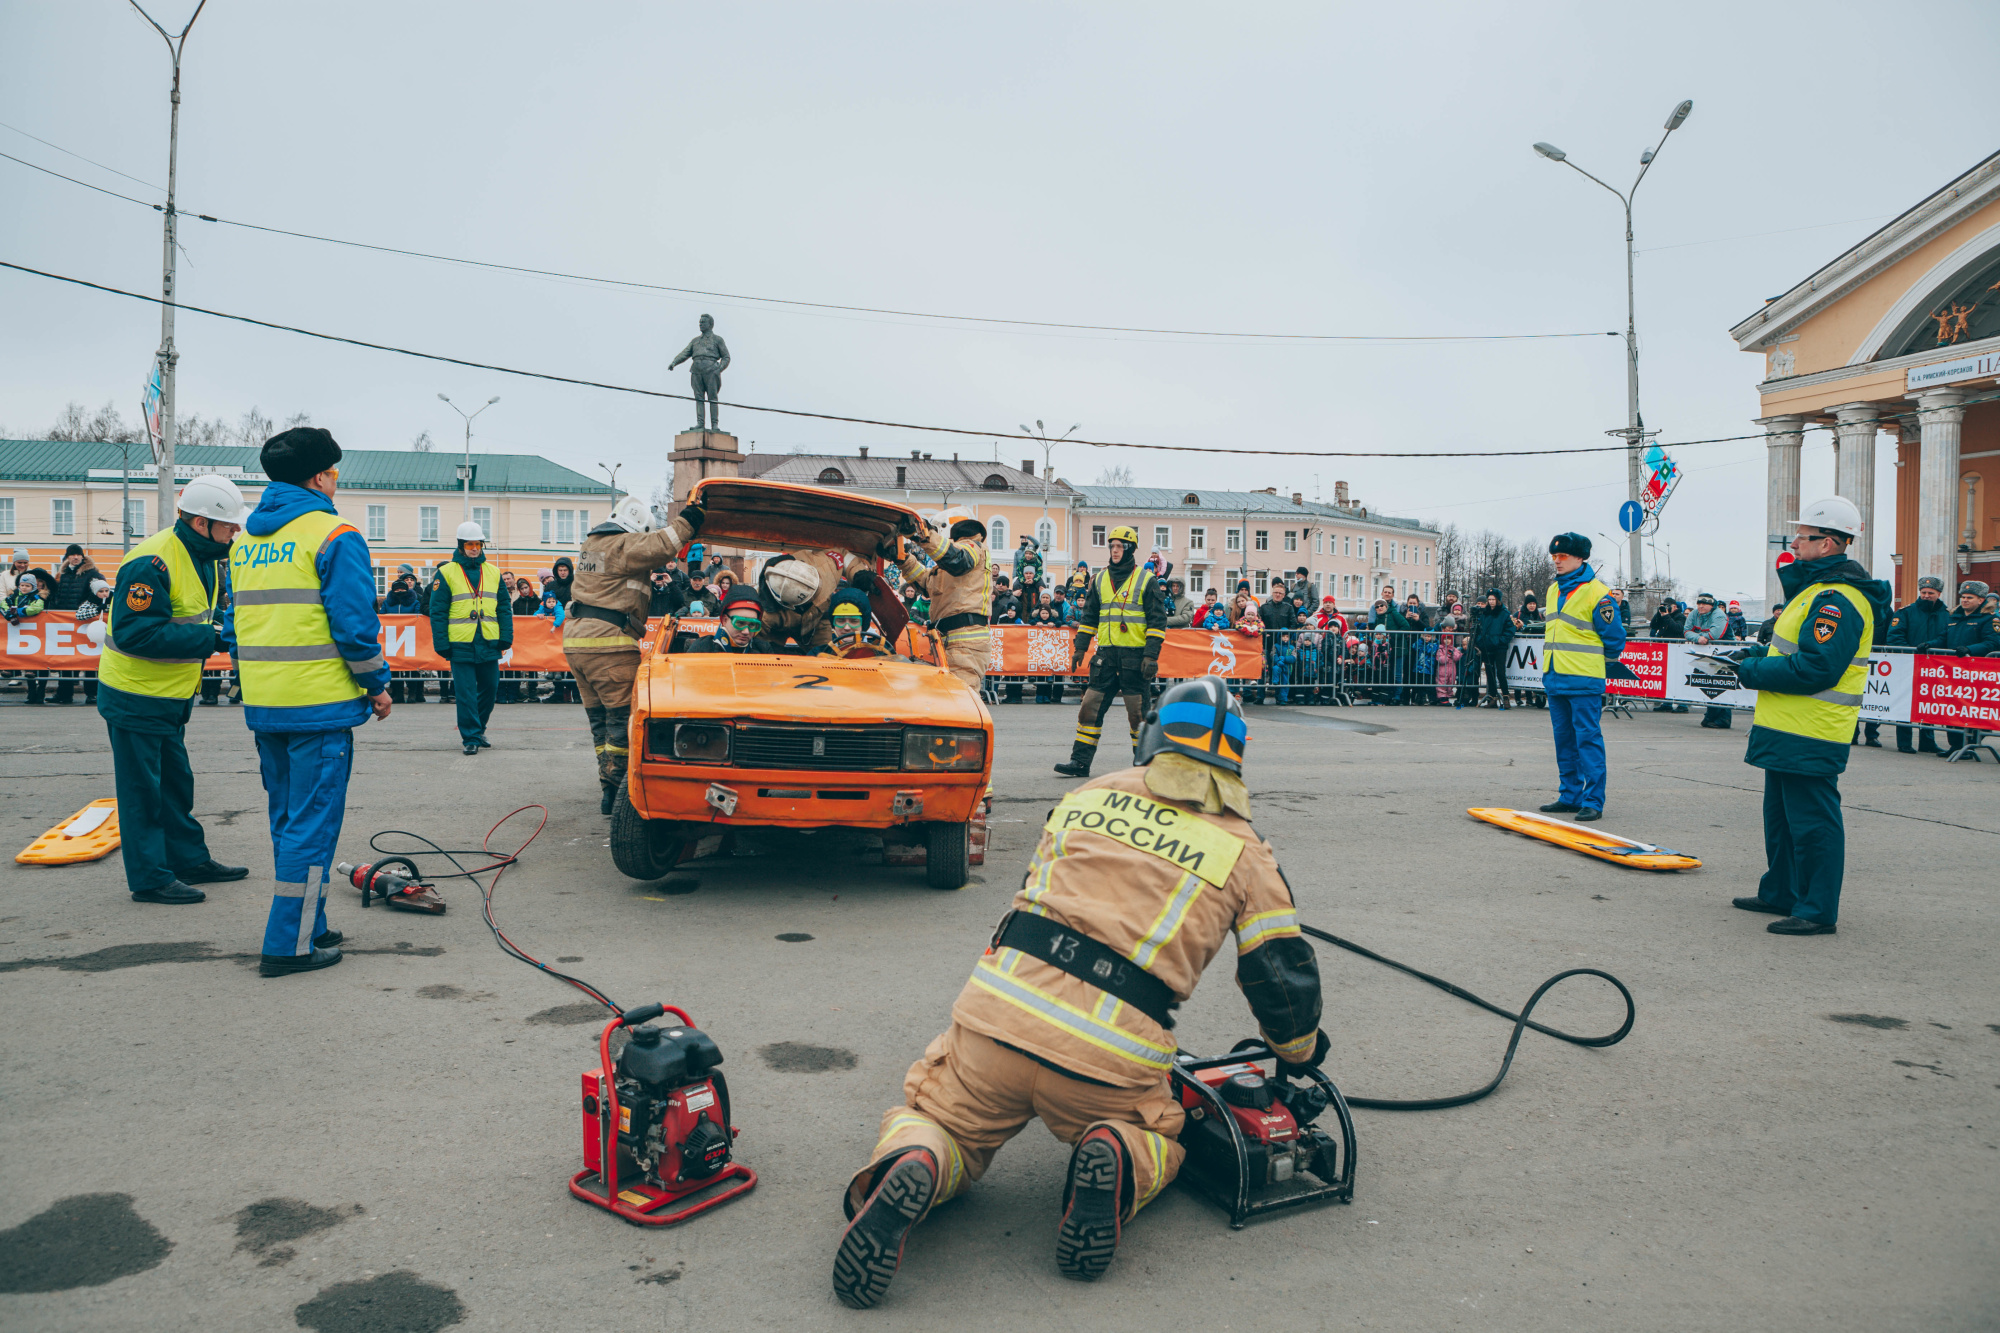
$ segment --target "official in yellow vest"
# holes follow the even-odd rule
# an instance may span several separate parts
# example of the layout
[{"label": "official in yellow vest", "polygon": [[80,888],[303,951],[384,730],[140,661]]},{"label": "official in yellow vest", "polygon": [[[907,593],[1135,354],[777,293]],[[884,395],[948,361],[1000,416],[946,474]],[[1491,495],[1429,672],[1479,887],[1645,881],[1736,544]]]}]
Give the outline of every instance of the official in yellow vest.
[{"label": "official in yellow vest", "polygon": [[220,565],[249,510],[234,482],[212,475],[193,478],[180,493],[176,523],[133,546],[119,567],[107,608],[96,704],[106,724],[112,749],[122,857],[128,889],[135,901],[177,905],[200,903],[207,896],[193,885],[243,880],[249,869],[220,865],[209,853],[202,828],[191,813],[195,785],[184,737],[206,659],[223,649],[215,615],[222,583]]},{"label": "official in yellow vest", "polygon": [[1538,807],[1548,813],[1575,813],[1580,823],[1600,819],[1606,797],[1607,761],[1601,726],[1602,698],[1606,691],[1607,663],[1617,660],[1625,645],[1625,627],[1610,588],[1599,580],[1587,560],[1591,550],[1590,539],[1573,531],[1555,536],[1549,547],[1558,578],[1549,588],[1542,653],[1543,681],[1559,767],[1559,791],[1556,801]]},{"label": "official in yellow vest", "polygon": [[1109,1267],[1123,1226],[1171,1181],[1181,1165],[1183,1114],[1168,1077],[1176,1051],[1172,1015],[1234,933],[1236,981],[1269,1046],[1285,1067],[1319,1066],[1327,1055],[1317,961],[1271,847],[1255,833],[1241,771],[1248,738],[1240,707],[1219,678],[1203,677],[1170,686],[1148,717],[1135,766],[1071,790],[1049,815],[1020,891],[952,1008],[952,1024],[907,1072],[902,1102],[885,1112],[872,1160],[849,1183],[844,1206],[852,1222],[842,1237],[832,1270],[835,1293],[849,1307],[871,1307],[885,1296],[910,1229],[936,1204],[970,1189],[1001,1146],[1036,1118],[1073,1149],[1054,1248],[1059,1270],[1070,1279],[1095,1280]]},{"label": "official in yellow vest", "polygon": [[261,464],[270,482],[231,552],[231,599],[224,630],[237,661],[245,721],[255,735],[273,842],[274,893],[259,968],[268,977],[332,966],[341,960],[340,933],[327,927],[324,898],[345,813],[355,726],[390,715],[389,671],[382,653],[370,553],[359,531],[341,521],[333,503],[341,449],[325,429],[301,426],[273,437],[262,447]]},{"label": "official in yellow vest", "polygon": [[1778,571],[1787,603],[1774,622],[1769,646],[1743,650],[1736,671],[1743,686],[1758,692],[1745,761],[1766,771],[1763,807],[1767,863],[1756,896],[1733,899],[1735,908],[1780,916],[1766,928],[1780,935],[1832,934],[1836,930],[1844,873],[1844,826],[1838,789],[1867,684],[1870,653],[1889,622],[1890,588],[1849,556],[1850,543],[1863,532],[1857,505],[1838,496],[1804,505],[1791,548],[1797,559]]},{"label": "official in yellow vest", "polygon": [[490,745],[484,734],[497,699],[500,660],[510,651],[514,640],[514,621],[510,597],[495,566],[484,557],[485,532],[477,522],[468,521],[458,526],[454,556],[440,570],[430,596],[429,611],[434,651],[451,663],[458,729],[464,754],[471,757]]},{"label": "official in yellow vest", "polygon": [[1072,674],[1076,674],[1087,651],[1096,643],[1069,761],[1053,766],[1057,773],[1072,777],[1088,777],[1112,697],[1123,694],[1135,754],[1151,682],[1156,678],[1165,635],[1166,602],[1161,579],[1136,563],[1138,533],[1128,525],[1114,528],[1106,539],[1110,562],[1090,584],[1073,642]]}]

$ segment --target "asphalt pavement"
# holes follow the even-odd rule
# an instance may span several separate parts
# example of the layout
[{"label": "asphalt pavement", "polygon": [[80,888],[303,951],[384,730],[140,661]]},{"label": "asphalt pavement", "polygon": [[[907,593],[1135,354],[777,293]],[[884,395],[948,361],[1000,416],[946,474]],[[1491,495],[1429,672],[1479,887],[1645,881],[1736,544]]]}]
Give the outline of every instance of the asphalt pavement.
[{"label": "asphalt pavement", "polygon": [[[1557,970],[1596,965],[1621,977],[1637,996],[1638,1025],[1620,1046],[1588,1051],[1528,1035],[1501,1091],[1475,1106],[1419,1115],[1360,1111],[1356,1200],[1230,1228],[1221,1211],[1176,1187],[1138,1217],[1099,1284],[1065,1282],[1052,1259],[1065,1148],[1031,1125],[978,1185],[920,1227],[883,1308],[851,1313],[829,1291],[842,1190],[1021,877],[1039,824],[1060,794],[1074,707],[1001,706],[991,850],[964,891],[929,891],[921,870],[868,864],[827,834],[636,884],[612,868],[581,708],[538,704],[498,709],[489,752],[460,755],[448,707],[408,705],[360,732],[341,856],[365,861],[371,833],[398,827],[465,849],[517,805],[545,803],[549,825],[499,885],[495,911],[517,943],[628,1004],[681,1004],[722,1047],[754,1193],[675,1229],[639,1230],[567,1196],[581,1157],[580,1073],[594,1062],[598,1015],[576,991],[500,953],[465,882],[444,881],[447,917],[390,914],[336,885],[329,915],[353,952],[330,972],[263,980],[254,965],[269,899],[269,840],[253,745],[236,708],[199,708],[190,730],[201,816],[216,856],[253,872],[186,909],[132,904],[116,858],[75,868],[0,865],[0,1329],[27,1330],[924,1329],[1984,1329],[2000,1324],[2000,767],[1858,750],[1845,780],[1849,874],[1838,936],[1782,939],[1728,905],[1761,871],[1760,773],[1741,763],[1745,733],[1699,730],[1697,713],[1610,721],[1607,829],[1700,855],[1704,870],[1650,877],[1468,821],[1468,805],[1537,805],[1554,791],[1545,712],[1253,708],[1249,776],[1258,828],[1278,849],[1306,920],[1513,1007]],[[1365,959],[1324,952],[1330,1074],[1349,1094],[1410,1098],[1464,1091],[1492,1077],[1510,1025]],[[0,748],[15,848],[111,789],[111,755],[94,710],[22,706],[0,693]],[[1216,1054],[1254,1030],[1224,954],[1176,1029],[1185,1049]],[[1608,986],[1582,979],[1555,992],[1537,1016],[1574,1031],[1608,1031],[1623,1013]]]}]

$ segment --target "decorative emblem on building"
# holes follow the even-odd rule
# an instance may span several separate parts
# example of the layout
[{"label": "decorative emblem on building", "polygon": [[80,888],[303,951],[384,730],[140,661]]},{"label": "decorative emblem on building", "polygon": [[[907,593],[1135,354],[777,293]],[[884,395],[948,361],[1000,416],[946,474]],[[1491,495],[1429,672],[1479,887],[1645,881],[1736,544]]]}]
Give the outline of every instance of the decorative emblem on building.
[{"label": "decorative emblem on building", "polygon": [[1955,303],[1940,312],[1934,312],[1927,316],[1938,324],[1937,341],[1940,345],[1957,342],[1967,332],[1973,307]]},{"label": "decorative emblem on building", "polygon": [[1789,350],[1781,348],[1775,348],[1767,353],[1767,381],[1787,377],[1793,374],[1795,362],[1794,354]]}]

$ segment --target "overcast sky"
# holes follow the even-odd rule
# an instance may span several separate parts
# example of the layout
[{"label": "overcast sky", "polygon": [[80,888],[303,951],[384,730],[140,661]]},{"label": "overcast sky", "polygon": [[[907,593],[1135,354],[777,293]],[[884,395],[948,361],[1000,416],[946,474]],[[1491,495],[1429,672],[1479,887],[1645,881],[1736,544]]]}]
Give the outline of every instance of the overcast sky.
[{"label": "overcast sky", "polygon": [[[1640,191],[1638,291],[1645,417],[1668,441],[1753,432],[1762,359],[1736,352],[1725,328],[1992,150],[2000,90],[1984,73],[2000,24],[1992,3],[1759,5],[1129,6],[288,4],[211,0],[187,46],[179,182],[183,210],[396,247],[750,296],[1029,320],[1246,332],[1397,335],[1562,333],[1623,328],[1622,213],[1612,196],[1529,149],[1543,139],[1622,187],[1679,99],[1696,103]],[[1022,421],[1099,439],[1263,449],[1518,449],[1602,444],[1626,414],[1621,342],[1608,338],[1385,346],[1016,330],[626,290],[377,254],[186,220],[181,300],[351,337],[561,374],[686,393],[686,371],[665,368],[708,310],[732,349],[724,400],[1000,432],[999,457],[1018,464]],[[647,494],[691,407],[344,348],[183,313],[178,328],[182,412],[307,411],[349,448],[403,448],[420,429],[455,445],[461,422],[435,395],[503,400],[479,420],[475,448],[540,453]],[[150,202],[161,194],[23,137],[18,129],[158,186],[165,182],[168,64],[162,41],[122,0],[0,1],[1,150]],[[1619,455],[1468,460],[1270,459],[1062,447],[1055,471],[1078,484],[1125,463],[1141,484],[1332,491],[1343,478],[1371,508],[1536,538],[1564,528],[1613,533],[1625,478]],[[0,270],[0,424],[36,432],[71,399],[133,411],[159,333],[157,308]],[[160,214],[0,161],[0,259],[157,294]],[[1764,447],[1749,442],[1691,446],[1659,539],[1686,587],[1762,595]],[[723,410],[723,425],[762,451],[914,448],[992,458],[994,442]],[[1807,435],[1804,493],[1832,490],[1828,435]],[[1893,451],[1884,449],[1877,513],[1890,514]],[[147,0],[176,29],[192,0]]]}]

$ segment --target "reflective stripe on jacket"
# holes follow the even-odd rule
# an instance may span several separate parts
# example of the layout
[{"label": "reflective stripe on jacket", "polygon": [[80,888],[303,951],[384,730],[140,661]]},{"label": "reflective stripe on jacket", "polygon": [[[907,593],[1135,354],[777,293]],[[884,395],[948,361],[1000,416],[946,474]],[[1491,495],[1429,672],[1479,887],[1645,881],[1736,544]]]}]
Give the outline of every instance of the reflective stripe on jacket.
[{"label": "reflective stripe on jacket", "polygon": [[384,667],[382,656],[350,663],[342,657],[332,635],[317,567],[321,552],[341,535],[357,531],[332,512],[307,511],[264,538],[240,536],[231,549],[232,616],[243,703],[250,706],[299,708],[344,702],[367,694],[355,675]]},{"label": "reflective stripe on jacket", "polygon": [[471,643],[476,636],[496,644],[500,637],[498,615],[499,574],[489,559],[480,564],[480,587],[475,593],[462,565],[455,561],[446,563],[440,570],[440,575],[450,592],[450,609],[447,620],[448,640],[452,643]]},{"label": "reflective stripe on jacket", "polygon": [[1873,634],[1873,612],[1869,602],[1843,583],[1814,583],[1792,597],[1774,625],[1770,653],[1784,657],[1798,652],[1801,631],[1832,637],[1837,628],[1822,613],[1807,630],[1806,622],[1820,593],[1836,593],[1860,620],[1859,645],[1834,686],[1810,695],[1759,690],[1752,725],[1845,746],[1851,738],[1865,689]]},{"label": "reflective stripe on jacket", "polygon": [[1547,604],[1554,609],[1546,621],[1542,663],[1545,674],[1592,678],[1601,682],[1606,678],[1604,641],[1595,628],[1593,617],[1598,604],[1611,593],[1609,587],[1594,577],[1582,583],[1566,599],[1561,596],[1559,584],[1551,584]]},{"label": "reflective stripe on jacket", "polygon": [[1099,645],[1115,647],[1144,647],[1147,636],[1144,589],[1151,576],[1145,569],[1135,569],[1122,585],[1117,584],[1109,570],[1100,572],[1098,586],[1098,617],[1096,638]]},{"label": "reflective stripe on jacket", "polygon": [[[204,658],[142,658],[118,650],[114,643],[118,607],[109,610],[98,675],[104,684],[131,694],[168,699],[190,699],[198,692]],[[157,558],[166,566],[169,583],[170,616],[173,624],[195,624],[214,619],[214,600],[187,550],[172,528],[163,529],[133,548],[121,562],[121,569],[134,561]]]}]

